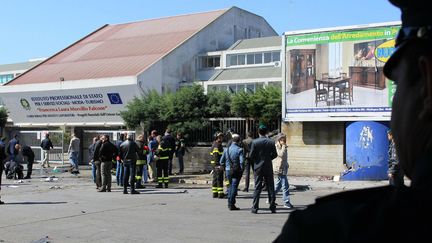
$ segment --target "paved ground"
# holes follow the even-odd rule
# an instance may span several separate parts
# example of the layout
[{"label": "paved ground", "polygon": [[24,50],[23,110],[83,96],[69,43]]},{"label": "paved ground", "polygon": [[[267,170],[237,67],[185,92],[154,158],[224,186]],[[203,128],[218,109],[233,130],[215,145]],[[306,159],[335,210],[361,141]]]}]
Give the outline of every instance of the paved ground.
[{"label": "paved ground", "polygon": [[[239,192],[237,204],[242,210],[234,212],[228,210],[226,199],[211,199],[209,185],[210,177],[206,175],[193,175],[172,177],[174,181],[182,183],[172,183],[171,189],[155,189],[153,185],[147,185],[140,195],[123,195],[121,189],[114,185],[112,193],[98,193],[89,177],[89,171],[83,170],[79,178],[66,173],[49,173],[40,174],[37,169],[33,179],[21,181],[5,180],[2,189],[2,198],[7,204],[0,206],[0,242],[165,242],[270,242],[276,237],[291,211],[279,206],[276,214],[271,214],[263,196],[260,204],[262,208],[257,215],[250,213],[252,193]],[[383,185],[387,182],[334,182],[326,178],[306,177],[290,177],[291,199],[296,208],[300,209],[313,202],[316,197],[344,190]],[[52,182],[46,182],[45,178],[53,175],[57,176]],[[280,194],[277,200],[281,204]]]}]

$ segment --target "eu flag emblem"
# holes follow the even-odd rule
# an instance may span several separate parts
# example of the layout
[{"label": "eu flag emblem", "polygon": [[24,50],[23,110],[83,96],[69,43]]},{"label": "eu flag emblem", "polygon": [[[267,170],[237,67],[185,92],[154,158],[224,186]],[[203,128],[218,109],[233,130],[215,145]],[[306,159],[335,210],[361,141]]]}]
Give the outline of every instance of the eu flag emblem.
[{"label": "eu flag emblem", "polygon": [[120,93],[107,93],[107,95],[109,99],[111,104],[123,104],[123,103],[119,94]]}]

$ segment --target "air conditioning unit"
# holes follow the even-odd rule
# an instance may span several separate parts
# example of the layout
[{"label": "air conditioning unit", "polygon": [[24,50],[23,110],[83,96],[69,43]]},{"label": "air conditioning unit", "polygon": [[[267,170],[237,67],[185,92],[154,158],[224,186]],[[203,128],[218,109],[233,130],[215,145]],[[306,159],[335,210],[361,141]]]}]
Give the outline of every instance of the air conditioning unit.
[{"label": "air conditioning unit", "polygon": [[281,62],[279,61],[275,61],[274,63],[274,67],[280,67],[281,66]]}]

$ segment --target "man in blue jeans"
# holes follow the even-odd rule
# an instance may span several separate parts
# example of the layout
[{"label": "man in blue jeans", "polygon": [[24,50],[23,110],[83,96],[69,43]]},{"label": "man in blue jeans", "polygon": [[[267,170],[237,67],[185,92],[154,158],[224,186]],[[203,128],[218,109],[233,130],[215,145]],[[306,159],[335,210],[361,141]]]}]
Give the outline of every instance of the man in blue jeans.
[{"label": "man in blue jeans", "polygon": [[226,175],[230,185],[227,192],[228,194],[228,206],[229,210],[239,210],[239,208],[235,206],[238,187],[241,178],[244,166],[244,160],[243,149],[239,145],[240,141],[240,136],[237,134],[233,134],[232,138],[232,142],[230,146],[224,151],[220,161],[221,166],[224,166],[226,171]]},{"label": "man in blue jeans", "polygon": [[[123,165],[121,156],[117,156],[116,161],[116,181],[118,186],[123,186],[123,179],[124,175],[123,170]],[[115,144],[119,154],[120,154],[120,146],[125,140],[125,135],[126,134],[122,133],[119,138],[116,142],[116,144]]]},{"label": "man in blue jeans", "polygon": [[70,144],[68,150],[70,161],[72,168],[71,174],[79,174],[78,165],[78,160],[80,145],[80,140],[81,139],[77,138],[75,134],[72,134],[72,138],[70,142]]},{"label": "man in blue jeans", "polygon": [[128,194],[127,188],[129,179],[130,177],[130,186],[131,194],[139,194],[139,192],[135,190],[136,163],[137,159],[137,153],[139,149],[137,145],[133,140],[133,135],[129,134],[131,135],[128,135],[127,140],[120,145],[120,153],[123,160],[124,168],[123,189],[123,194]]}]

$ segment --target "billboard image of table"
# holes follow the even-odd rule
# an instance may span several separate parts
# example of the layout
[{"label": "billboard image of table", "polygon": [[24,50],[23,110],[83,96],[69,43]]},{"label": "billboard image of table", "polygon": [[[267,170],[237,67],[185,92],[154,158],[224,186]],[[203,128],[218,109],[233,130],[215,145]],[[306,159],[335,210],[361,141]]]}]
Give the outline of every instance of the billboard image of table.
[{"label": "billboard image of table", "polygon": [[285,96],[283,100],[284,116],[284,121],[325,121],[348,120],[390,120],[391,105],[395,87],[392,81],[387,79],[383,73],[383,66],[394,50],[395,37],[400,27],[400,23],[388,23],[375,25],[332,28],[313,31],[297,31],[284,34],[284,55],[285,59],[284,72],[285,81],[284,86]]}]

